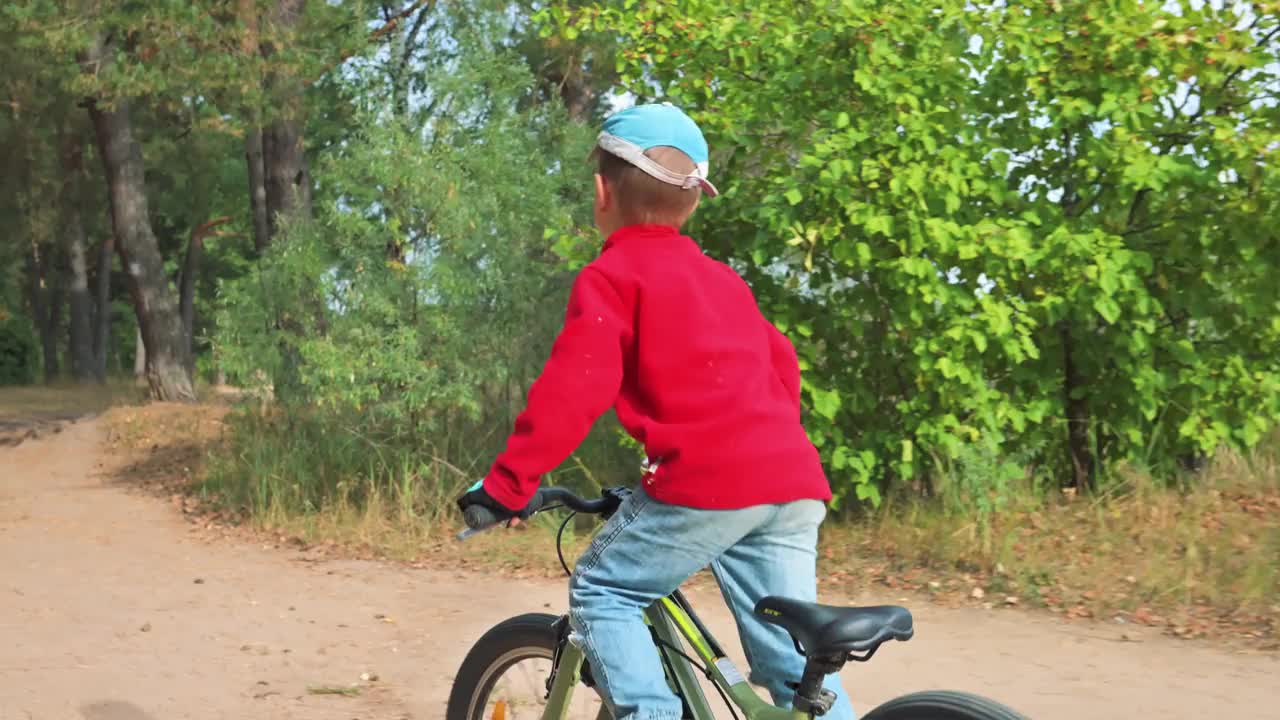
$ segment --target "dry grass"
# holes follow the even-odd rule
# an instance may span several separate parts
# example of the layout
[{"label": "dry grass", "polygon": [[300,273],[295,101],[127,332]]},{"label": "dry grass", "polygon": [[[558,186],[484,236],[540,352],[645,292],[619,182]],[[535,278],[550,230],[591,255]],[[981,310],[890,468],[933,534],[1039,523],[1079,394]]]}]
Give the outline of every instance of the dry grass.
[{"label": "dry grass", "polygon": [[[309,464],[274,443],[256,447],[235,446],[234,407],[226,401],[192,405],[162,403],[113,409],[105,414],[108,447],[116,457],[112,479],[170,499],[190,520],[210,528],[233,528],[265,541],[326,554],[385,558],[417,565],[440,564],[498,570],[515,575],[554,576],[561,572],[554,548],[554,533],[560,518],[540,517],[517,533],[486,532],[463,544],[454,539],[461,526],[453,502],[470,480],[457,470],[437,464],[373,464],[362,458],[336,494],[309,508],[291,489],[303,482],[296,477],[315,469],[315,456]],[[565,550],[575,558],[590,535],[570,532]],[[335,462],[345,459],[350,452],[329,446]],[[251,434],[258,436],[271,431],[262,425],[251,425]]]},{"label": "dry grass", "polygon": [[75,416],[98,413],[116,404],[134,404],[145,399],[145,389],[126,381],[114,381],[104,385],[63,384],[34,386],[12,386],[0,387],[0,419],[8,420],[44,416]]},{"label": "dry grass", "polygon": [[[1041,500],[1020,496],[982,522],[923,503],[899,503],[867,521],[831,521],[824,530],[821,570],[825,584],[865,591],[867,585],[924,593],[943,603],[1038,607],[1072,618],[1092,618],[1157,626],[1184,637],[1227,636],[1274,644],[1280,625],[1280,440],[1247,457],[1225,453],[1183,490],[1165,488],[1140,472],[1126,471],[1105,497]],[[294,449],[248,451],[230,447],[224,406],[154,405],[114,410],[107,415],[113,446],[133,459],[118,471],[120,479],[188,497],[178,504],[191,518],[329,554],[388,558],[413,564],[498,570],[516,576],[558,576],[553,534],[561,517],[541,516],[521,532],[486,532],[463,544],[453,540],[460,525],[452,501],[467,482],[454,468],[389,463],[352,472],[339,493],[314,506],[300,505],[287,491],[299,471]],[[227,504],[209,480],[210,455],[221,458],[222,482],[239,482],[240,502]],[[565,555],[576,558],[589,539],[592,525],[586,520],[570,531]],[[254,505],[255,485],[273,487],[268,501]]]},{"label": "dry grass", "polygon": [[84,416],[98,414],[113,406],[140,402],[146,395],[142,389],[126,382],[115,382],[105,385],[62,384],[45,386],[0,387],[0,445],[13,445],[46,432],[55,431],[63,424]]},{"label": "dry grass", "polygon": [[899,507],[865,524],[834,527],[828,534],[827,568],[838,576],[870,576],[895,587],[925,591],[941,597],[991,605],[1012,604],[1040,606],[1071,617],[1090,617],[1164,627],[1183,638],[1220,634],[1272,643],[1280,629],[1280,469],[1279,442],[1247,457],[1225,452],[1185,489],[1168,489],[1138,471],[1122,471],[1120,481],[1107,496],[1032,503],[993,516],[986,525],[920,504]]}]

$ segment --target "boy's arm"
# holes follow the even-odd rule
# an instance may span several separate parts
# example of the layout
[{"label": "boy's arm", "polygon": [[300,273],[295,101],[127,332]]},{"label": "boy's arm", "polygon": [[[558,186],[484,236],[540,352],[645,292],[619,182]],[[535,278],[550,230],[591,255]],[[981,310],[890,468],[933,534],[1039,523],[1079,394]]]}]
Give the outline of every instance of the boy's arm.
[{"label": "boy's arm", "polygon": [[518,416],[504,452],[496,459],[482,486],[487,494],[507,508],[517,512],[525,507],[537,489],[541,476],[558,466],[584,440],[594,421],[615,403],[622,383],[624,350],[632,340],[631,313],[607,277],[588,266],[576,279],[568,304],[564,327],[558,336],[543,371],[529,391],[526,409]]},{"label": "boy's arm", "polygon": [[798,410],[800,406],[800,371],[797,354],[790,340],[770,322],[766,318],[765,323],[768,330],[770,342],[771,359],[775,370]]}]

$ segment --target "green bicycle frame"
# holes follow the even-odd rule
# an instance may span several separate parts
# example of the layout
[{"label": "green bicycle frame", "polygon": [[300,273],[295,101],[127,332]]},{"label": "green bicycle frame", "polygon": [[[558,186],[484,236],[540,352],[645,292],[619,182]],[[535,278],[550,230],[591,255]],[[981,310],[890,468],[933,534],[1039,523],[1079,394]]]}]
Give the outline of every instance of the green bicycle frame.
[{"label": "green bicycle frame", "polygon": [[[677,694],[684,698],[691,710],[694,720],[715,720],[692,663],[670,648],[686,646],[709,669],[712,682],[721,689],[747,720],[813,720],[809,714],[792,709],[779,708],[763,700],[751,687],[742,673],[719,649],[718,645],[696,618],[686,611],[683,597],[678,592],[659,601],[646,610],[645,617],[658,639],[658,649],[665,661],[669,680]],[[582,649],[572,642],[568,642],[562,651],[542,720],[566,720],[573,693],[580,684],[582,667],[585,659]],[[597,720],[610,720],[611,716],[607,708],[602,708]]]}]

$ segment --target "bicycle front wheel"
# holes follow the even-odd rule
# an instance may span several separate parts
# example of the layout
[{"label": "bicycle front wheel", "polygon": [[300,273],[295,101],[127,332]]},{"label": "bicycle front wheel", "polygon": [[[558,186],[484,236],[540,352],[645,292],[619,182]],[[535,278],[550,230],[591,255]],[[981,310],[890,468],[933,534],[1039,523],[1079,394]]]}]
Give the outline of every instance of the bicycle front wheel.
[{"label": "bicycle front wheel", "polygon": [[864,716],[863,720],[1028,720],[1010,708],[987,698],[971,694],[952,691],[927,691],[906,695],[889,701],[877,707]]},{"label": "bicycle front wheel", "polygon": [[[446,720],[538,720],[543,716],[557,638],[553,625],[558,618],[547,614],[527,614],[510,619],[492,628],[471,649],[456,676],[446,710]],[[612,717],[595,691],[581,684],[574,693],[567,717],[577,720],[607,720]]]}]

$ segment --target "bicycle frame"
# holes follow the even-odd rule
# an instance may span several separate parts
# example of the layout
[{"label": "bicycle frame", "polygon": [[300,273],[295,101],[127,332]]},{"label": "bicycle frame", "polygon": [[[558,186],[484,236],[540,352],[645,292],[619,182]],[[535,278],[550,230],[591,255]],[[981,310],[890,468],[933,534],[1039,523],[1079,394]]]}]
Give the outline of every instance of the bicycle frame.
[{"label": "bicycle frame", "polygon": [[[763,700],[749,685],[746,678],[723,652],[717,643],[700,621],[680,592],[676,592],[646,609],[645,618],[658,640],[658,649],[663,658],[668,678],[677,694],[684,698],[695,720],[715,720],[692,663],[670,648],[687,647],[709,669],[712,682],[721,689],[747,720],[813,720],[809,714],[796,710],[779,708]],[[561,654],[542,720],[566,720],[573,692],[579,687],[585,657],[582,649],[573,642],[567,642]],[[602,708],[597,720],[611,720],[608,708]]]}]

